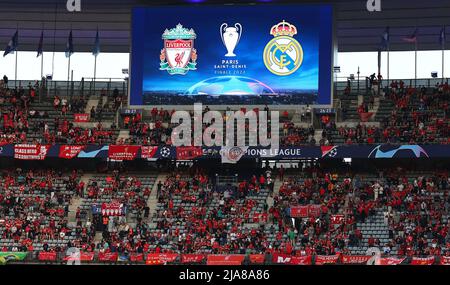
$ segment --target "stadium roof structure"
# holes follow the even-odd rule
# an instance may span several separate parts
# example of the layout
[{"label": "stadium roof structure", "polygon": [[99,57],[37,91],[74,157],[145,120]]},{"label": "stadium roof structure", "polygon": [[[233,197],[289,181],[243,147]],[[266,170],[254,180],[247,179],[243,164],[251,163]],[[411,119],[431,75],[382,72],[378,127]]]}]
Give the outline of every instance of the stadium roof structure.
[{"label": "stadium roof structure", "polygon": [[[263,5],[281,3],[318,3],[318,1],[258,0],[249,1],[199,0],[174,0],[170,1],[150,0],[81,0],[82,12],[68,12],[66,8],[66,0],[2,0],[0,12],[0,50],[6,45],[18,27],[20,31],[20,51],[36,51],[42,30],[44,30],[44,51],[64,51],[70,29],[73,29],[75,52],[91,51],[95,40],[97,27],[100,32],[102,52],[129,52],[131,36],[131,8],[137,6],[170,4],[170,5],[195,3],[199,5],[231,3],[258,3]],[[409,36],[418,28],[418,50],[431,50],[440,49],[439,37],[442,27],[446,25],[446,31],[450,34],[450,0],[382,0],[382,12],[369,12],[366,8],[367,0],[329,0],[319,2],[335,4],[336,35],[338,47],[340,52],[375,51],[379,48],[382,34],[388,25],[390,29],[390,49],[394,51],[415,49],[413,44],[401,40]]]}]

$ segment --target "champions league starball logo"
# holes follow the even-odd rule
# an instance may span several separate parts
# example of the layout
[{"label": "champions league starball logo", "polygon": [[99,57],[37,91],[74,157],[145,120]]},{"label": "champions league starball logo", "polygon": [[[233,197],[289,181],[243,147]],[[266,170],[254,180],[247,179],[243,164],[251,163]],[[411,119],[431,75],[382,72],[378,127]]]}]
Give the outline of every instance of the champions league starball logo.
[{"label": "champions league starball logo", "polygon": [[427,152],[419,145],[412,145],[392,146],[387,148],[383,148],[383,146],[379,145],[372,150],[367,158],[383,158],[406,157],[410,158],[412,153],[417,159],[423,157],[428,158],[429,156]]},{"label": "champions league starball logo", "polygon": [[184,75],[191,70],[196,70],[196,64],[197,56],[196,49],[194,49],[194,41],[196,38],[196,34],[193,29],[186,29],[180,23],[173,29],[166,29],[162,36],[164,43],[164,47],[161,51],[160,58],[160,70],[166,70],[171,75],[179,74],[180,75]]},{"label": "champions league starball logo", "polygon": [[270,32],[275,38],[270,41],[265,47],[263,55],[264,63],[268,70],[274,74],[281,76],[287,76],[297,71],[302,64],[303,60],[303,50],[300,44],[293,36],[297,34],[297,28],[293,25],[284,21],[272,27]]},{"label": "champions league starball logo", "polygon": [[171,153],[170,148],[166,147],[163,147],[160,151],[161,156],[164,158],[166,158],[170,157]]}]

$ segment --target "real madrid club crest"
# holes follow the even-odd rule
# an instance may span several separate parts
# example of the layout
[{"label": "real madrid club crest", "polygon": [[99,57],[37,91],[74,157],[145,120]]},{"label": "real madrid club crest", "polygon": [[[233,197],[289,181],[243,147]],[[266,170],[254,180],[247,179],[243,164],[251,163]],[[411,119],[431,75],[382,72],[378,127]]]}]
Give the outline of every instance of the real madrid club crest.
[{"label": "real madrid club crest", "polygon": [[286,76],[291,74],[298,70],[303,61],[303,50],[300,44],[293,36],[297,34],[297,28],[293,25],[283,20],[283,21],[271,28],[270,34],[276,37],[270,41],[265,47],[263,56],[265,65],[271,73],[281,76]]},{"label": "real madrid club crest", "polygon": [[161,37],[164,41],[164,47],[161,51],[160,58],[160,70],[166,70],[171,75],[179,74],[182,75],[186,74],[190,70],[196,70],[196,66],[197,54],[194,48],[194,40],[196,39],[196,35],[193,29],[184,28],[180,23],[174,28],[170,30],[166,29]]}]

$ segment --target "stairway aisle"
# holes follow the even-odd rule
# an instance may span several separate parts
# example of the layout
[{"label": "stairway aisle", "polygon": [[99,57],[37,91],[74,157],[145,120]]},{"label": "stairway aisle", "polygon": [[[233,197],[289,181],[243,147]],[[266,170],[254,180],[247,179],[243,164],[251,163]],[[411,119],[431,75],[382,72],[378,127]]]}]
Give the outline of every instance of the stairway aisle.
[{"label": "stairway aisle", "polygon": [[164,183],[167,177],[167,173],[161,173],[163,174],[159,174],[153,186],[151,193],[147,202],[147,206],[148,206],[150,210],[149,213],[149,221],[151,222],[153,221],[153,217],[156,213],[158,201],[157,196],[158,184],[159,182]]},{"label": "stairway aisle", "polygon": [[[350,253],[357,255],[365,255],[368,248],[368,238],[372,237],[380,240],[380,251],[384,245],[390,241],[389,236],[389,230],[388,226],[384,221],[384,214],[382,210],[378,210],[374,216],[368,217],[364,223],[357,223],[357,226],[361,231],[363,238],[361,242],[361,247],[349,247]],[[392,248],[392,254],[396,254],[398,248]]]},{"label": "stairway aisle", "polygon": [[[83,198],[77,197],[73,197],[69,207],[68,220],[68,222],[73,224],[76,223],[76,212],[78,207],[82,204],[83,200]],[[91,174],[85,174],[81,176],[80,181],[84,182],[85,186],[86,188],[88,184],[90,179],[92,179],[93,175]],[[84,188],[83,192],[85,190]]]}]

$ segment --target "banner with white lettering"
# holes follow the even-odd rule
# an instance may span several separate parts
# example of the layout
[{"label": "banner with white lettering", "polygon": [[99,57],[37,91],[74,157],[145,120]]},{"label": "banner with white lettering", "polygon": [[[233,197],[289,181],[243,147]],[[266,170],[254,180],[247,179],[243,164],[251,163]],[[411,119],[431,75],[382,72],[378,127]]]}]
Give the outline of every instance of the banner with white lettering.
[{"label": "banner with white lettering", "polygon": [[48,151],[51,147],[49,145],[45,145],[25,144],[17,144],[19,145],[15,145],[14,152],[14,157],[15,159],[24,160],[43,160],[46,158]]},{"label": "banner with white lettering", "polygon": [[381,265],[400,265],[406,258],[389,257],[385,257],[383,258],[379,258],[379,260],[378,264]]},{"label": "banner with white lettering", "polygon": [[272,262],[278,264],[298,265],[311,265],[312,263],[312,256],[309,255],[305,256],[293,256],[285,254],[279,254],[277,253],[272,255]]},{"label": "banner with white lettering", "polygon": [[331,264],[335,264],[338,262],[340,255],[338,254],[334,255],[328,255],[330,256],[323,255],[319,255],[315,256],[315,263],[313,264],[318,265]]},{"label": "banner with white lettering", "polygon": [[428,257],[423,258],[417,257],[412,257],[411,264],[412,265],[433,265],[435,261],[435,257],[433,256]]}]

